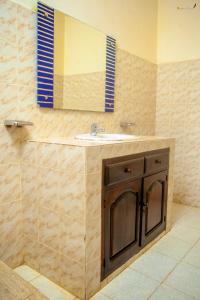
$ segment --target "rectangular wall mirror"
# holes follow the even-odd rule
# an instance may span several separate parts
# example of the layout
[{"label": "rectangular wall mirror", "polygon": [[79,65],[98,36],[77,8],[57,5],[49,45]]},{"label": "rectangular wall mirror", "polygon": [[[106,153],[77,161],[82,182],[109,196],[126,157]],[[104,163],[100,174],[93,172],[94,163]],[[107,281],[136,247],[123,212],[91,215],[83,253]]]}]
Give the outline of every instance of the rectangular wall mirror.
[{"label": "rectangular wall mirror", "polygon": [[116,43],[115,39],[74,18],[73,18],[38,1],[37,24],[37,42],[38,58],[37,62],[38,90],[37,102],[41,107],[45,107],[59,109],[82,110],[89,111],[110,112],[114,111],[115,62]]}]

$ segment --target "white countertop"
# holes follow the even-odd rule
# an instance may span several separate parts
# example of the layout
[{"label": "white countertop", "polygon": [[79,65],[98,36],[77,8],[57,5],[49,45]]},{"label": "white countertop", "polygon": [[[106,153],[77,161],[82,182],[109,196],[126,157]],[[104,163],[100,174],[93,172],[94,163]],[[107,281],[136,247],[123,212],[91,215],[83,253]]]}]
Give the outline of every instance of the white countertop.
[{"label": "white countertop", "polygon": [[120,144],[139,142],[149,141],[158,140],[174,140],[174,139],[170,137],[150,136],[136,136],[138,137],[129,140],[117,141],[94,141],[80,140],[73,137],[68,137],[66,138],[62,137],[56,138],[58,137],[52,138],[42,138],[30,139],[26,141],[28,142],[48,143],[50,144],[58,144],[74,146],[83,147],[93,147],[105,145]]}]

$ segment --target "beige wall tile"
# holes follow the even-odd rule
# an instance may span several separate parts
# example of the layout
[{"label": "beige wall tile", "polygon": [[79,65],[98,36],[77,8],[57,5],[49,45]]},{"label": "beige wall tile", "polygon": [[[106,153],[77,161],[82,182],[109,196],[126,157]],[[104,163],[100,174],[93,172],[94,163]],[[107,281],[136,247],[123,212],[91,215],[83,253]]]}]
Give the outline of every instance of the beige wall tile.
[{"label": "beige wall tile", "polygon": [[15,267],[22,263],[23,259],[23,245],[24,247],[22,236],[22,218],[21,205],[19,201],[15,201],[17,202],[8,203],[0,205],[0,259],[10,265],[11,267]]},{"label": "beige wall tile", "polygon": [[5,83],[0,83],[1,94],[0,95],[0,106],[1,104],[0,118],[1,122],[2,122],[7,119],[15,119],[19,118],[18,99],[18,86]]},{"label": "beige wall tile", "polygon": [[8,0],[1,0],[0,22],[1,26],[0,31],[0,37],[6,40],[10,43],[14,45],[17,43],[16,26],[17,28],[17,8],[18,6],[14,3]]},{"label": "beige wall tile", "polygon": [[39,167],[38,172],[39,182],[41,183],[40,192],[38,190],[38,198],[40,206],[45,207],[57,212],[61,211],[61,204],[59,200],[60,182],[61,173],[59,171],[50,169],[40,168]]},{"label": "beige wall tile", "polygon": [[85,266],[77,263],[63,256],[60,257],[61,261],[61,278],[60,285],[64,288],[72,293],[81,299],[84,299],[85,293]]},{"label": "beige wall tile", "polygon": [[48,246],[57,251],[61,250],[60,249],[61,243],[61,219],[60,215],[59,215],[54,212],[44,208],[40,207],[39,210],[39,242]]},{"label": "beige wall tile", "polygon": [[[15,84],[17,83],[18,75],[17,69],[18,59],[18,47],[10,44],[7,40],[2,40],[0,39],[0,65],[1,69],[0,78],[0,83],[4,83],[6,82],[11,84]],[[1,39],[2,36],[0,36]]]},{"label": "beige wall tile", "polygon": [[37,203],[35,203],[27,199],[22,201],[22,212],[23,230],[24,234],[28,236],[33,239],[37,240],[38,238],[38,211],[39,209]]},{"label": "beige wall tile", "polygon": [[80,173],[75,174],[73,175],[69,169],[68,172],[63,172],[61,173],[60,182],[60,188],[59,203],[61,207],[62,212],[68,215],[83,224],[84,224],[84,212],[85,206],[84,208],[85,194],[85,178],[84,174]]},{"label": "beige wall tile", "polygon": [[61,263],[60,258],[57,252],[45,246],[46,245],[39,244],[39,259],[38,257],[40,273],[44,275],[51,280],[56,283],[59,284],[61,279]]},{"label": "beige wall tile", "polygon": [[20,163],[20,159],[21,151],[20,152],[21,144],[21,140],[20,133],[14,129],[12,128],[5,128],[4,126],[0,126],[0,134],[1,138],[0,145],[0,165],[3,164],[18,164]]},{"label": "beige wall tile", "polygon": [[61,221],[62,228],[61,231],[61,240],[60,251],[62,255],[66,256],[70,259],[74,260],[80,264],[84,264],[85,262],[85,228],[81,223],[77,222],[73,219],[69,218],[67,215],[63,215]]},{"label": "beige wall tile", "polygon": [[194,61],[189,61],[160,65],[158,69],[157,105],[156,114],[156,133],[165,136],[171,136],[176,138],[175,163],[174,174],[175,181],[174,184],[174,200],[178,202],[190,205],[200,206],[199,194],[200,190],[199,185],[200,163],[199,164],[200,150],[200,120],[200,110],[199,91],[200,87],[199,78],[200,59]]},{"label": "beige wall tile", "polygon": [[[37,130],[41,121],[41,116],[39,121],[38,110],[38,108],[35,100],[36,98],[36,88],[35,83],[31,85],[30,86],[26,85],[27,86],[19,86],[19,100],[20,98],[19,104],[20,118],[23,120],[31,121],[33,122],[33,126],[32,126],[21,128],[22,130],[20,131],[21,135],[25,137],[27,139],[31,136],[31,132],[37,128]],[[42,126],[41,124],[40,127]]]},{"label": "beige wall tile", "polygon": [[86,299],[90,299],[90,297],[94,295],[100,288],[101,276],[101,269],[100,260],[95,260],[97,261],[93,261],[93,262],[86,265]]},{"label": "beige wall tile", "polygon": [[86,205],[86,218],[90,220],[94,219],[101,218],[101,205],[102,199],[101,199],[102,179],[102,173],[97,173],[95,174],[87,174],[86,177],[86,198],[87,196]]},{"label": "beige wall tile", "polygon": [[98,158],[100,157],[101,153],[101,147],[87,147],[86,150],[86,172],[87,174],[92,173],[100,173],[102,169],[102,163]]},{"label": "beige wall tile", "polygon": [[85,154],[85,150],[83,147],[79,147],[64,145],[57,145],[58,161],[58,167],[60,171],[67,172],[69,169],[72,174],[76,175],[79,173],[84,173],[85,171],[85,162],[84,158]]},{"label": "beige wall tile", "polygon": [[5,251],[4,256],[0,258],[3,261],[10,267],[13,269],[23,264],[24,260],[24,243],[25,245],[24,239],[22,234],[20,234],[14,239],[10,240],[10,242],[7,247]]},{"label": "beige wall tile", "polygon": [[12,164],[2,164],[0,168],[0,191],[1,189],[0,198],[0,204],[2,204],[8,202],[12,202],[18,200],[19,202],[20,198],[20,174],[21,176],[20,167],[17,163],[16,165]]},{"label": "beige wall tile", "polygon": [[58,168],[58,154],[57,149],[58,151],[57,145],[53,144],[41,143],[37,143],[36,156],[36,158],[38,166],[43,167],[54,169]]},{"label": "beige wall tile", "polygon": [[40,243],[39,245],[38,241],[34,240],[30,237],[25,236],[24,239],[24,263],[31,267],[39,272],[40,272],[40,260],[39,262],[40,254]]},{"label": "beige wall tile", "polygon": [[41,189],[42,182],[40,180],[39,172],[39,168],[34,167],[34,166],[22,164],[21,167],[21,188],[22,188],[21,192],[22,200],[28,200],[34,202],[36,202],[38,199],[38,194],[40,193]]},{"label": "beige wall tile", "polygon": [[90,220],[86,220],[86,263],[89,263],[95,260],[99,259],[100,262],[101,256],[101,218],[97,218],[97,219]]},{"label": "beige wall tile", "polygon": [[22,143],[20,149],[20,156],[22,164],[24,165],[31,166],[29,165],[35,166],[37,162],[36,157],[36,149],[37,145],[38,144],[29,142],[30,143]]},{"label": "beige wall tile", "polygon": [[86,213],[85,211],[86,217],[86,265],[90,262],[99,259],[100,261],[101,253],[101,207],[102,203],[101,194],[102,176],[100,172],[96,174],[88,174],[86,177]]}]

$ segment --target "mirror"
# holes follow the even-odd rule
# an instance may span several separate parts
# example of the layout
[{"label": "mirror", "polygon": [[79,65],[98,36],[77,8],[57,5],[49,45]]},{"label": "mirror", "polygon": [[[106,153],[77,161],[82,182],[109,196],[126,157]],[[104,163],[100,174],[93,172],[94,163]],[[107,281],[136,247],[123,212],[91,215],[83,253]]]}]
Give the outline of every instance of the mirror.
[{"label": "mirror", "polygon": [[82,110],[89,111],[110,112],[114,112],[114,94],[115,72],[115,39],[97,30],[90,26],[63,13],[38,2],[38,97],[38,104],[42,107],[61,109]]}]

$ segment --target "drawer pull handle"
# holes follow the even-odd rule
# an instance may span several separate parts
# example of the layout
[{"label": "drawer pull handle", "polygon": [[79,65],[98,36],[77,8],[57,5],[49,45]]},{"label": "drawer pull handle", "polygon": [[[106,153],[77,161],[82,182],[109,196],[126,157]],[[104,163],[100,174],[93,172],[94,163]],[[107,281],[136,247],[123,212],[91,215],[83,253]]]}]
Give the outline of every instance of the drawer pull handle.
[{"label": "drawer pull handle", "polygon": [[163,162],[161,160],[157,159],[155,161],[156,164],[161,164]]},{"label": "drawer pull handle", "polygon": [[129,168],[127,166],[124,170],[125,173],[131,173],[133,171]]}]

